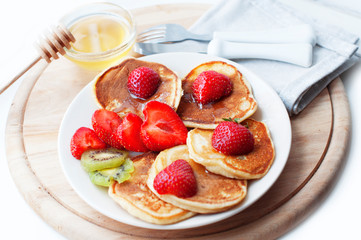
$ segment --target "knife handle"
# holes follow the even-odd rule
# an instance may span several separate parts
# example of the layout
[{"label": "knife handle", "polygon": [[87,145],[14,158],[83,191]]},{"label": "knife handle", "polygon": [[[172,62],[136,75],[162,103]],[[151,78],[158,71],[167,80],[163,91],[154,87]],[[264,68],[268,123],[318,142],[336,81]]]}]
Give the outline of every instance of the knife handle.
[{"label": "knife handle", "polygon": [[214,32],[213,39],[219,39],[233,42],[256,43],[310,43],[313,47],[316,42],[316,37],[313,30],[311,26],[306,24],[302,24],[296,26],[265,30],[257,31],[251,31],[229,32]]},{"label": "knife handle", "polygon": [[210,42],[208,46],[208,54],[225,58],[232,59],[250,58],[259,59],[265,59],[274,60],[291,63],[305,67],[308,67],[312,65],[312,45],[308,43],[277,44],[245,43],[239,43],[226,41],[218,39],[215,39]]}]

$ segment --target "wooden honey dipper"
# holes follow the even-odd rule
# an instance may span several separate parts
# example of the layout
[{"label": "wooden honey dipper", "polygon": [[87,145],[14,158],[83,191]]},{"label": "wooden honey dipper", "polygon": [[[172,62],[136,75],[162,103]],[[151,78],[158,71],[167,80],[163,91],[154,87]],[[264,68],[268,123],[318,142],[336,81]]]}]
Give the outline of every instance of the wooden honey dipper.
[{"label": "wooden honey dipper", "polygon": [[5,83],[0,86],[0,95],[23,75],[31,68],[36,64],[42,59],[43,59],[48,63],[59,58],[58,52],[62,55],[66,54],[64,48],[71,48],[70,42],[75,42],[75,38],[68,29],[61,25],[57,25],[59,26],[52,28],[52,32],[47,34],[39,40],[38,44],[36,45],[40,56],[37,58],[26,68],[13,78],[9,81]]}]

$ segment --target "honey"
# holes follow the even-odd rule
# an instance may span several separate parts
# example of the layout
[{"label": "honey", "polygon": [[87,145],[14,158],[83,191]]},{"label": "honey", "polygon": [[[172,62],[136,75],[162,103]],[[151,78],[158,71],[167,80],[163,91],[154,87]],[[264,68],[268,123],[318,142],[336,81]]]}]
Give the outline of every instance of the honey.
[{"label": "honey", "polygon": [[70,27],[70,31],[76,39],[76,43],[72,43],[72,48],[78,52],[89,53],[99,53],[107,51],[117,47],[126,39],[129,34],[129,31],[126,26],[122,23],[111,17],[105,16],[93,16],[80,20]]},{"label": "honey", "polygon": [[66,50],[67,52],[66,57],[84,68],[94,70],[103,70],[114,64],[129,54],[135,41],[135,29],[132,17],[128,11],[114,4],[106,3],[97,3],[88,5],[75,11],[67,16],[63,20],[64,24],[74,36],[76,41],[71,44],[71,48]]}]

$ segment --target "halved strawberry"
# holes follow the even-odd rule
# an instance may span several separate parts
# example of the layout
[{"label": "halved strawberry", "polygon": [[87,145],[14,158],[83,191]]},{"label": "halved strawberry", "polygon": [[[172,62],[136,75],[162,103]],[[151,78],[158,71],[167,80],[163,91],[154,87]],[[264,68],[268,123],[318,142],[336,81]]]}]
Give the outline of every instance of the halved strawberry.
[{"label": "halved strawberry", "polygon": [[203,72],[198,75],[194,82],[192,86],[193,96],[197,102],[201,104],[205,104],[216,101],[231,94],[233,86],[229,77],[225,75],[212,70],[208,70]]},{"label": "halved strawberry", "polygon": [[141,136],[145,145],[149,149],[153,151],[160,151],[177,145],[186,144],[187,135],[188,131],[184,124],[180,118],[174,110],[167,104],[156,101],[151,101],[146,104],[143,110],[143,112],[145,119],[141,127]]},{"label": "halved strawberry", "polygon": [[118,131],[118,135],[121,143],[127,150],[137,152],[145,152],[149,151],[147,147],[144,144],[140,135],[141,126],[143,122],[141,118],[135,114],[131,113],[128,113],[123,119],[117,131]]},{"label": "halved strawberry", "polygon": [[178,159],[157,174],[154,180],[153,185],[154,189],[160,194],[171,194],[181,198],[185,198],[194,196],[197,192],[197,184],[195,176],[191,167],[189,163],[182,159]]},{"label": "halved strawberry", "polygon": [[104,109],[98,109],[93,113],[92,118],[92,126],[95,132],[98,136],[100,138],[106,143],[114,148],[123,149],[123,147],[117,134],[117,130],[122,121],[122,120],[118,115],[117,113]]},{"label": "halved strawberry", "polygon": [[71,152],[73,156],[77,159],[81,159],[81,155],[82,155],[84,151],[91,149],[103,149],[107,147],[107,146],[96,134],[92,129],[85,127],[80,127],[74,134],[71,139],[70,146]]}]

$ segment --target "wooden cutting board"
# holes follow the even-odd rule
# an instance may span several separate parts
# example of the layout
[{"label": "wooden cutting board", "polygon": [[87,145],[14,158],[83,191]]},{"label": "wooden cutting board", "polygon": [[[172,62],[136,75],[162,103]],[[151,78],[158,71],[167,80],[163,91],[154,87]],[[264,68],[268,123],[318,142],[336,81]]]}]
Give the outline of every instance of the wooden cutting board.
[{"label": "wooden cutting board", "polygon": [[[168,238],[216,239],[220,238],[235,239],[269,239],[279,237],[294,227],[317,207],[330,190],[342,165],[344,152],[347,145],[350,127],[350,117],[349,108],[342,81],[338,78],[326,89],[299,115],[291,119],[293,135],[291,153],[284,170],[280,177],[270,190],[257,202],[242,212],[226,220],[207,226],[192,229],[167,231],[145,229],[127,225],[104,216],[90,207],[75,193],[66,180],[59,163],[57,151],[57,139],[59,126],[66,110],[72,100],[78,93],[98,73],[81,69],[64,58],[51,63],[44,71],[46,64],[41,62],[35,66],[25,75],[11,107],[6,132],[7,156],[10,171],[18,188],[30,206],[51,226],[69,239],[123,239]],[[191,24],[208,9],[209,5],[178,4],[174,5],[161,5],[138,9],[133,11],[140,31],[150,26],[161,23],[180,23],[187,27]]]}]

